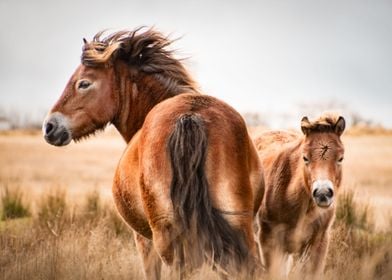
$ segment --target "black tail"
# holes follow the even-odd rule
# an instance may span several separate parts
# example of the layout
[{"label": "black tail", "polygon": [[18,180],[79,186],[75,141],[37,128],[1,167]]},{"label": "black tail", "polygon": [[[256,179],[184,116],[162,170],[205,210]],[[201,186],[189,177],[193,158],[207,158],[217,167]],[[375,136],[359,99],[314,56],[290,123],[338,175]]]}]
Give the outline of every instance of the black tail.
[{"label": "black tail", "polygon": [[208,143],[206,130],[203,121],[199,116],[192,114],[189,114],[180,116],[177,121],[168,143],[168,147],[173,175],[171,186],[171,197],[175,213],[182,228],[184,237],[183,242],[194,236],[195,238],[190,245],[193,252],[188,252],[194,254],[195,249],[202,250],[199,254],[206,255],[216,263],[224,267],[230,264],[241,265],[248,260],[250,253],[245,241],[244,234],[242,231],[233,229],[217,210],[212,206],[209,191],[209,187],[204,169],[206,160]]}]

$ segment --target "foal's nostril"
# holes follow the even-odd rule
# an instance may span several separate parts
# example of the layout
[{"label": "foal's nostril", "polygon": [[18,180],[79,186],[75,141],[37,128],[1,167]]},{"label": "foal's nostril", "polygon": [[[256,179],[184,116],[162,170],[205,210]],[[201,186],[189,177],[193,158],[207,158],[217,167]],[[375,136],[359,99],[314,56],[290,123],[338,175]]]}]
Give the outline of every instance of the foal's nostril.
[{"label": "foal's nostril", "polygon": [[331,190],[329,187],[327,194],[325,195],[329,198],[333,197],[334,193],[332,188]]},{"label": "foal's nostril", "polygon": [[333,189],[329,188],[325,189],[315,189],[312,194],[314,198],[315,197],[320,197],[322,196],[326,198],[330,198],[333,197],[334,194]]},{"label": "foal's nostril", "polygon": [[48,122],[45,127],[45,134],[48,135],[53,131],[54,127],[54,125],[52,123]]}]

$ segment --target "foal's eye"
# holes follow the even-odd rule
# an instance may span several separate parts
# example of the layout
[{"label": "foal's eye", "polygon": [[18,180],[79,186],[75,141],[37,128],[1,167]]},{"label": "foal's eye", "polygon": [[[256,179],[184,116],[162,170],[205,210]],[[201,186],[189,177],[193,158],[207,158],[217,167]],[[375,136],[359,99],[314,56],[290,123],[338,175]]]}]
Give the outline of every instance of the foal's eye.
[{"label": "foal's eye", "polygon": [[305,156],[303,156],[303,159],[306,165],[307,164],[309,163],[309,159]]},{"label": "foal's eye", "polygon": [[92,83],[86,80],[83,80],[79,82],[78,85],[78,89],[87,89],[91,84]]},{"label": "foal's eye", "polygon": [[344,158],[342,157],[338,159],[337,163],[340,164],[342,163]]}]

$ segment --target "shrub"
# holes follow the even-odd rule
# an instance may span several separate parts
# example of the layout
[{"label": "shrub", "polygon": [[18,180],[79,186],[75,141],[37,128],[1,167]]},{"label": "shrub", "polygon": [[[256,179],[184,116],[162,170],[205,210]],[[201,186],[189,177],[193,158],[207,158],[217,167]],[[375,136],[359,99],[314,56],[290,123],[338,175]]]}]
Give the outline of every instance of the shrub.
[{"label": "shrub", "polygon": [[371,231],[373,229],[373,225],[371,222],[370,208],[367,204],[360,206],[355,202],[354,197],[354,191],[347,191],[340,195],[336,211],[336,224],[342,224],[349,228],[354,229],[352,228],[358,229],[367,230]]},{"label": "shrub", "polygon": [[20,218],[27,217],[31,215],[30,213],[29,206],[25,204],[23,199],[23,195],[19,188],[13,188],[12,190],[6,185],[1,193],[1,220]]}]

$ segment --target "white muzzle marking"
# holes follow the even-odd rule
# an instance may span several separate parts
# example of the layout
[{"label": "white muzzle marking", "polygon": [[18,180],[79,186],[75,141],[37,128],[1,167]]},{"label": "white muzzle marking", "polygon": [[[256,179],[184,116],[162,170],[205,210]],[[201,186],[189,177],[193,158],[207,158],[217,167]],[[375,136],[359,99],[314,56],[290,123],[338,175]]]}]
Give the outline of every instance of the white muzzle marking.
[{"label": "white muzzle marking", "polygon": [[334,188],[333,183],[329,180],[316,180],[312,185],[312,196],[317,205],[323,208],[329,207],[332,204],[333,200],[334,192]]},{"label": "white muzzle marking", "polygon": [[57,146],[62,146],[66,145],[70,143],[72,139],[72,134],[69,123],[69,119],[61,113],[56,112],[49,115],[45,120],[42,127],[43,135],[46,141],[50,144]]}]

